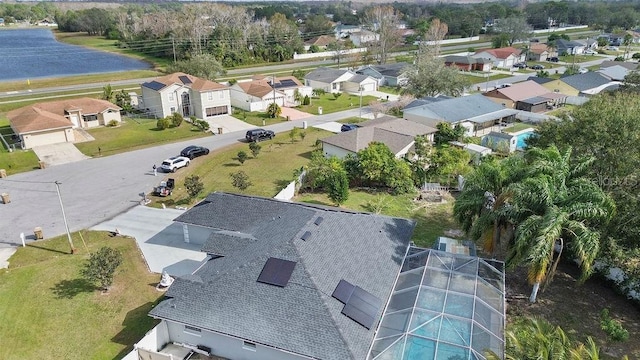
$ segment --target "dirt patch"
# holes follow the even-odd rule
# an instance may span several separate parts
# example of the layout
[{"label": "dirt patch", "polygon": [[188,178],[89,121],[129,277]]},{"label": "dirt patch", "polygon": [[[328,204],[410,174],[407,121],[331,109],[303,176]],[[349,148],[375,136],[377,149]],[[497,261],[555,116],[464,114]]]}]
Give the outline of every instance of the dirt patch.
[{"label": "dirt patch", "polygon": [[[539,293],[537,303],[531,305],[528,300],[531,288],[527,281],[525,268],[508,272],[506,277],[507,297],[507,321],[512,321],[518,316],[535,316],[543,318],[553,324],[561,326],[566,333],[574,340],[585,342],[586,336],[591,336],[600,347],[602,359],[620,359],[622,355],[628,355],[630,359],[640,359],[640,307],[616,292],[606,282],[595,276],[588,280],[582,285],[578,283],[579,271],[575,265],[563,263],[559,265],[559,269],[553,281],[544,292]],[[600,327],[600,313],[604,308],[609,308],[611,318],[618,320],[629,332],[629,339],[624,342],[615,342],[608,339],[607,335]]]}]

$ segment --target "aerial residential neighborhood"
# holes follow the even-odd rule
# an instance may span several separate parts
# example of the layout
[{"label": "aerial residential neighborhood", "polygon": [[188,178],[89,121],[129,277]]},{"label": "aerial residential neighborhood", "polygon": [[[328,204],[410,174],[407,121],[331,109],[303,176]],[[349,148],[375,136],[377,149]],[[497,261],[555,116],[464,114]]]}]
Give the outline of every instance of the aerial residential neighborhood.
[{"label": "aerial residential neighborhood", "polygon": [[640,359],[640,299],[637,179],[640,162],[640,69],[640,9],[633,2],[431,3],[322,2],[318,3],[60,3],[44,1],[36,4],[0,2],[0,47],[5,55],[0,71],[0,359],[266,360]]}]

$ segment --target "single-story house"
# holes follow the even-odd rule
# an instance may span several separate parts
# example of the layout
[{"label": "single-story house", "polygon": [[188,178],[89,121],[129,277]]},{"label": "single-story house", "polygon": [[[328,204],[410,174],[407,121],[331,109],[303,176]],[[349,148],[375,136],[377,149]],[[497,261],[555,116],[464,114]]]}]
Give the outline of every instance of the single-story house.
[{"label": "single-story house", "polygon": [[504,123],[512,122],[517,111],[498,104],[480,94],[446,99],[408,108],[403,109],[403,117],[407,120],[420,123],[431,127],[436,128],[439,123],[446,122],[452,126],[461,125],[466,129],[466,136],[474,136],[479,131]]},{"label": "single-story house", "polygon": [[357,74],[349,70],[334,69],[322,67],[312,71],[305,76],[305,85],[315,89],[321,89],[328,93],[347,92],[357,94],[361,92],[365,94],[378,90],[378,84],[377,80],[369,76]]},{"label": "single-story house", "polygon": [[476,71],[489,72],[491,69],[492,61],[488,59],[481,58],[470,56],[452,55],[448,55],[444,57],[445,65],[451,67],[455,67],[463,71]]},{"label": "single-story house", "polygon": [[516,151],[517,147],[517,141],[518,139],[516,135],[500,132],[495,132],[493,131],[488,134],[482,137],[481,144],[483,146],[490,148],[494,151],[505,153],[512,153]]},{"label": "single-story house", "polygon": [[378,81],[378,86],[390,86],[392,87],[405,85],[407,81],[406,71],[409,64],[404,62],[400,62],[396,63],[379,65],[369,65],[361,68],[356,71],[356,74],[370,76]]},{"label": "single-story house", "polygon": [[272,85],[276,90],[281,92],[285,94],[285,106],[295,106],[300,105],[299,101],[296,101],[296,91],[301,99],[307,96],[312,97],[312,88],[303,84],[300,80],[293,76],[285,76],[283,77],[276,77]]},{"label": "single-story house", "polygon": [[629,70],[633,70],[637,69],[639,65],[637,62],[617,61],[611,61],[607,60],[600,63],[600,69],[603,69],[608,67],[617,66],[621,66]]},{"label": "single-story house", "polygon": [[546,61],[550,57],[557,56],[557,52],[553,51],[549,48],[547,44],[541,43],[531,43],[528,50],[527,55],[527,61]]},{"label": "single-story house", "polygon": [[578,74],[562,77],[558,80],[561,82],[571,87],[578,96],[588,96],[596,94],[610,87],[615,87],[621,83],[619,82],[613,81],[599,72],[588,72],[583,74]]},{"label": "single-story house", "polygon": [[417,123],[389,116],[382,117],[358,123],[358,128],[321,139],[323,152],[326,157],[335,156],[342,159],[349,154],[355,154],[359,151],[365,149],[372,142],[378,142],[386,144],[397,158],[401,158],[411,151],[415,142],[415,136],[424,135],[429,142],[433,142],[433,138],[437,129]]},{"label": "single-story house", "polygon": [[[161,322],[134,346],[129,356],[136,359],[169,359],[173,353],[183,358],[199,354],[230,359],[269,360],[365,360],[419,357],[425,360],[439,359],[437,352],[458,358],[482,358],[487,349],[504,358],[505,295],[504,282],[504,263],[464,254],[415,247],[410,243],[415,221],[321,206],[227,193],[213,193],[174,220],[182,226],[184,241],[201,245],[208,256],[193,274],[176,278],[165,293],[165,298],[148,313]],[[444,342],[445,334],[458,334],[460,341]]]},{"label": "single-story house", "polygon": [[354,34],[359,32],[363,30],[362,29],[359,25],[350,25],[339,23],[338,23],[334,29],[335,37],[336,39],[347,38]]},{"label": "single-story house", "polygon": [[598,48],[598,43],[596,39],[590,38],[588,38],[584,40],[573,40],[584,45],[585,46],[585,50],[597,50]]},{"label": "single-story house", "polygon": [[486,92],[483,95],[495,102],[509,108],[514,108],[522,110],[520,105],[518,107],[518,102],[537,97],[542,97],[546,98],[549,105],[556,106],[565,103],[567,97],[563,94],[550,92],[549,89],[531,80],[527,80],[527,81],[516,83],[508,87],[496,89]]},{"label": "single-story house", "polygon": [[573,41],[562,39],[555,39],[555,47],[559,55],[567,54],[568,55],[576,55],[583,54],[586,49],[586,45],[582,43],[577,41]]},{"label": "single-story house", "polygon": [[72,99],[38,103],[13,110],[7,113],[11,128],[20,139],[22,148],[29,149],[37,146],[76,141],[73,128],[90,128],[107,125],[113,121],[121,123],[120,107],[104,100],[95,99],[85,98]]},{"label": "single-story house", "polygon": [[618,81],[622,82],[627,75],[631,70],[630,70],[623,66],[615,65],[617,66],[611,66],[600,69],[596,71],[612,81]]},{"label": "single-story house", "polygon": [[416,99],[415,99],[405,106],[404,110],[436,102],[454,98],[454,97],[443,95],[438,95],[434,97],[427,97]]},{"label": "single-story house", "polygon": [[362,31],[351,33],[349,38],[355,46],[359,47],[363,46],[367,44],[376,42],[380,39],[380,35],[375,32],[367,30],[360,30]]},{"label": "single-story house", "polygon": [[501,68],[511,68],[514,64],[525,61],[525,54],[523,54],[521,50],[513,47],[505,47],[503,48],[489,49],[485,49],[477,50],[473,56],[473,57],[477,59],[479,58],[488,60],[492,63],[494,67]]},{"label": "single-story house", "polygon": [[331,44],[335,42],[336,42],[336,38],[334,36],[326,35],[319,35],[321,36],[316,36],[304,42],[304,45],[305,51],[309,51],[310,47],[315,45],[316,46],[323,51],[326,49],[327,45]]},{"label": "single-story house", "polygon": [[262,78],[263,79],[239,81],[230,87],[231,106],[247,111],[266,111],[269,105],[274,102],[280,106],[285,106],[286,93],[273,88],[269,80]]},{"label": "single-story house", "polygon": [[194,116],[200,120],[231,113],[231,101],[228,87],[218,83],[183,73],[177,72],[153,80],[142,84],[142,98],[139,104],[140,109],[159,118],[163,118],[178,112],[185,117]]}]

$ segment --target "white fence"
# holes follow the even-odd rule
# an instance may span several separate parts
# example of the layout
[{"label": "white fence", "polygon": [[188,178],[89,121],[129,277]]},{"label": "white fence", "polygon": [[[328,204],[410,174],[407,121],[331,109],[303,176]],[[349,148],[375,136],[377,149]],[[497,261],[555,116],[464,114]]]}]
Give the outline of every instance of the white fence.
[{"label": "white fence", "polygon": [[289,201],[294,197],[297,191],[303,182],[306,175],[306,170],[303,170],[297,178],[297,179],[291,182],[277,194],[274,198],[278,200]]},{"label": "white fence", "polygon": [[[301,54],[294,53],[293,60],[300,60],[316,58],[331,58],[337,55],[337,51],[324,51],[326,52],[321,52]],[[344,50],[340,51],[341,55],[347,55],[361,53],[366,52],[368,48],[357,48],[353,49]]]},{"label": "white fence", "polygon": [[[440,41],[440,45],[454,44],[461,43],[471,42],[480,40],[480,36],[474,36],[472,37],[460,38],[452,39],[448,39]],[[431,41],[423,42],[416,41],[413,45],[419,45],[420,43],[424,43],[427,45],[435,45],[436,43],[435,41]]]},{"label": "white fence", "polygon": [[566,100],[566,104],[575,105],[580,106],[578,105],[582,105],[589,101],[589,99],[588,97],[580,96],[568,96]]},{"label": "white fence", "polygon": [[559,32],[568,30],[581,29],[587,29],[589,25],[577,25],[575,26],[571,26],[559,28],[552,28],[546,29],[534,30],[533,33],[538,34],[550,33],[555,32]]}]

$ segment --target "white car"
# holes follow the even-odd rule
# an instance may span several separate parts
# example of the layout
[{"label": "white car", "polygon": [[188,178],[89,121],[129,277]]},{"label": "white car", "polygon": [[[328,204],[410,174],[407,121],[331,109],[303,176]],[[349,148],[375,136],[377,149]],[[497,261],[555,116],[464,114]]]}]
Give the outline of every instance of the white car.
[{"label": "white car", "polygon": [[596,55],[598,54],[597,51],[591,50],[586,50],[585,49],[584,54],[589,55]]},{"label": "white car", "polygon": [[189,166],[190,162],[190,159],[186,157],[178,156],[174,156],[163,161],[160,167],[164,172],[174,172],[178,169],[184,167]]},{"label": "white car", "polygon": [[588,72],[589,70],[585,68],[581,68],[577,71],[581,74],[584,74]]}]

